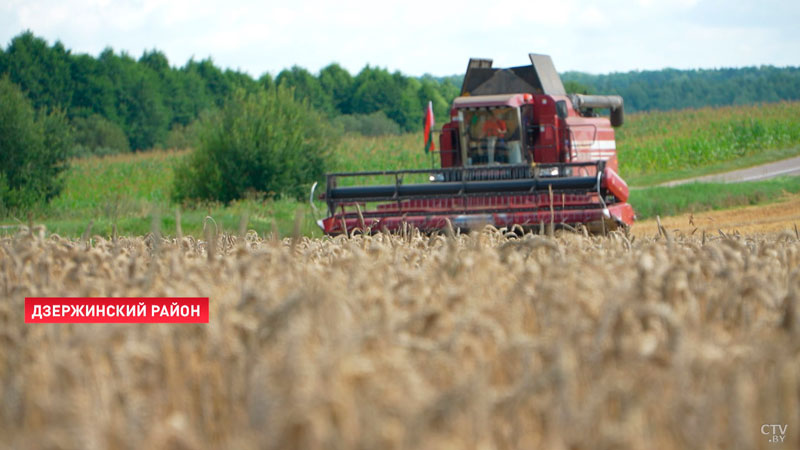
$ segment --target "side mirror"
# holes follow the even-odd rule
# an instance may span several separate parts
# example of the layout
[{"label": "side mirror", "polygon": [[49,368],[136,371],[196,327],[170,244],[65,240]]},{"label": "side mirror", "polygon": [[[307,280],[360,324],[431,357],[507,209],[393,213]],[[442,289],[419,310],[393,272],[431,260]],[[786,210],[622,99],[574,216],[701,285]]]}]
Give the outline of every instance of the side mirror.
[{"label": "side mirror", "polygon": [[566,119],[568,115],[566,101],[562,100],[556,102],[556,110],[558,117],[562,119]]}]

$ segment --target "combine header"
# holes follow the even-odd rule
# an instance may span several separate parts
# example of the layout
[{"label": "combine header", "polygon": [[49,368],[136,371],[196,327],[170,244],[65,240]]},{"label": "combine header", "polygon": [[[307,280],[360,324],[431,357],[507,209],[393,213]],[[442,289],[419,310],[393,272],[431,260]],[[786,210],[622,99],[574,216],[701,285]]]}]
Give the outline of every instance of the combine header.
[{"label": "combine header", "polygon": [[[460,94],[454,101],[449,122],[443,126],[439,139],[440,168],[425,170],[408,170],[327,174],[325,198],[330,216],[317,222],[326,234],[338,234],[360,229],[396,231],[407,224],[425,231],[443,230],[449,221],[454,228],[477,229],[489,224],[499,227],[537,229],[545,224],[576,226],[580,223],[595,232],[632,225],[635,215],[628,202],[628,186],[618,175],[614,128],[623,123],[623,102],[620,96],[567,95],[549,56],[530,54],[531,65],[504,69],[492,69],[492,60],[470,59]],[[596,109],[610,109],[610,117],[597,117]],[[381,185],[366,182],[383,178]]]}]

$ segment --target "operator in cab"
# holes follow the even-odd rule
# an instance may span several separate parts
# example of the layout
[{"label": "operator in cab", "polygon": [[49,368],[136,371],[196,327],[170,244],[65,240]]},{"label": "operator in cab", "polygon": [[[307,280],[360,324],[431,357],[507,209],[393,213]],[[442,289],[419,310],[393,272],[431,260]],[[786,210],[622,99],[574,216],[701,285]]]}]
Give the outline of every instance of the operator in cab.
[{"label": "operator in cab", "polygon": [[504,140],[508,130],[506,121],[499,117],[497,110],[492,109],[490,117],[483,123],[482,131],[487,141],[488,163],[491,164],[495,162],[495,150],[499,139],[502,146],[506,146]]}]

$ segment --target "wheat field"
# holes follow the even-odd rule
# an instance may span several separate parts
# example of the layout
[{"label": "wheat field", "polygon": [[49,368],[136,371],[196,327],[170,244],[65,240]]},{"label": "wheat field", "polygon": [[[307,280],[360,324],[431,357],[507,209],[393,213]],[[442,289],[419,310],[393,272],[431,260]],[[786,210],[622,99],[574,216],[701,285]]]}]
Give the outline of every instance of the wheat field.
[{"label": "wheat field", "polygon": [[[479,233],[426,236],[410,231],[394,236],[264,239],[252,233],[242,236],[220,235],[205,243],[192,238],[166,239],[151,235],[136,238],[68,240],[38,228],[0,241],[0,449],[509,449],[800,448],[800,241],[795,233],[687,235],[662,230],[655,235],[594,237],[571,233],[519,237],[491,228]],[[24,324],[25,296],[208,296],[211,304],[209,324]],[[789,425],[784,444],[772,444],[762,432],[762,424]]]}]

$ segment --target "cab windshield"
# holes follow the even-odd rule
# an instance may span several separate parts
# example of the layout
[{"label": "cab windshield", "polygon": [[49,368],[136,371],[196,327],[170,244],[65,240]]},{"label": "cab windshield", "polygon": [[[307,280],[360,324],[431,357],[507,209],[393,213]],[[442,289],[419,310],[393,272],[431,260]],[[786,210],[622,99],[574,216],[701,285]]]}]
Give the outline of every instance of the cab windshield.
[{"label": "cab windshield", "polygon": [[520,117],[518,108],[508,107],[490,107],[488,108],[472,108],[461,110],[460,130],[466,153],[466,165],[517,164],[522,162]]}]

